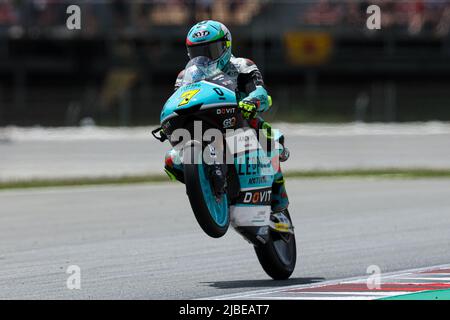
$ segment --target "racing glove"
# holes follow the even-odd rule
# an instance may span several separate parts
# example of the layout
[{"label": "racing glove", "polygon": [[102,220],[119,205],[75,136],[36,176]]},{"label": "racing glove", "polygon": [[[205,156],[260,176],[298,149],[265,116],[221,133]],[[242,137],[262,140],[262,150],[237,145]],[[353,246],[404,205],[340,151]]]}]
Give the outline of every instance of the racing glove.
[{"label": "racing glove", "polygon": [[248,100],[249,99],[245,99],[239,102],[239,108],[244,118],[248,120],[251,119],[255,118],[257,111],[258,106],[256,101]]}]

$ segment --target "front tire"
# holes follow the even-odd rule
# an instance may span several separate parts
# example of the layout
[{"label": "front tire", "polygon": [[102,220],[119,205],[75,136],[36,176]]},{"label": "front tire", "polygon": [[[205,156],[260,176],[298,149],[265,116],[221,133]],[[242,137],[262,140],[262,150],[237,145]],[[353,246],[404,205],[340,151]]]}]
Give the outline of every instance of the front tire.
[{"label": "front tire", "polygon": [[223,236],[227,232],[230,222],[229,218],[228,201],[226,194],[224,194],[219,202],[216,201],[212,187],[207,175],[206,166],[202,158],[203,151],[200,143],[193,143],[184,150],[184,156],[190,157],[191,161],[184,164],[184,178],[186,187],[186,191],[193,211],[197,221],[205,233],[214,238],[218,238]]}]

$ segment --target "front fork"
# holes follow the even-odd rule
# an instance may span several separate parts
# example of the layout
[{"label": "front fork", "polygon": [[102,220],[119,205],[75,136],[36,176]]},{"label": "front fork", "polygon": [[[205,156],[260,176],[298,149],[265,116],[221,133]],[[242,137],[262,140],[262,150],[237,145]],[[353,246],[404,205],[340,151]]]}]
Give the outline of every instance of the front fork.
[{"label": "front fork", "polygon": [[217,201],[220,201],[221,197],[225,194],[226,190],[226,182],[227,166],[222,163],[224,162],[220,160],[217,154],[216,149],[212,144],[208,144],[206,148],[205,152],[208,152],[209,164],[207,164],[208,173],[211,184]]}]

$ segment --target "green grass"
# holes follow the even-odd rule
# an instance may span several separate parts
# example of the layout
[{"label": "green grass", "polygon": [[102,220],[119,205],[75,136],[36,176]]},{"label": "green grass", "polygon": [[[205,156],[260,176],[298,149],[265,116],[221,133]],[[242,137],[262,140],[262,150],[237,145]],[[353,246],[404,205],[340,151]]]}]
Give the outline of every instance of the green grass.
[{"label": "green grass", "polygon": [[52,187],[75,186],[104,185],[136,184],[141,183],[155,183],[168,181],[168,177],[165,175],[138,175],[134,176],[127,176],[105,177],[91,177],[69,178],[41,179],[6,181],[0,182],[0,189],[12,189],[33,188]]},{"label": "green grass", "polygon": [[352,177],[369,178],[373,177],[380,178],[415,179],[426,178],[450,178],[450,169],[430,169],[418,168],[404,169],[388,168],[386,169],[360,169],[338,170],[322,170],[300,171],[290,171],[285,174],[286,177],[295,178],[339,178]]},{"label": "green grass", "polygon": [[[285,177],[298,179],[327,178],[367,178],[402,179],[448,178],[450,178],[450,169],[443,169],[441,170],[417,168],[411,169],[363,169],[341,170],[322,170],[300,171],[289,171],[285,172]],[[0,182],[0,189],[13,189],[34,188],[51,187],[74,186],[105,185],[137,184],[142,183],[151,183],[168,182],[169,178],[163,174],[153,175],[118,176],[114,177],[90,177],[51,179],[39,179],[8,181]]]}]

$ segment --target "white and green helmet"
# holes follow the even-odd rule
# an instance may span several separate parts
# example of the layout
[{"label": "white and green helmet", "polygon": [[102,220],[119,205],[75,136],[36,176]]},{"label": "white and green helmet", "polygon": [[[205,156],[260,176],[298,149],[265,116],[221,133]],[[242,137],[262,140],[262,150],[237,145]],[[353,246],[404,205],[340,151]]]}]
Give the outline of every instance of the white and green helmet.
[{"label": "white and green helmet", "polygon": [[211,20],[206,20],[196,24],[190,29],[186,38],[186,44],[189,58],[192,59],[199,56],[205,56],[211,59],[215,63],[219,69],[223,69],[228,63],[231,57],[231,40],[232,42],[231,34],[225,25],[219,22]]}]

